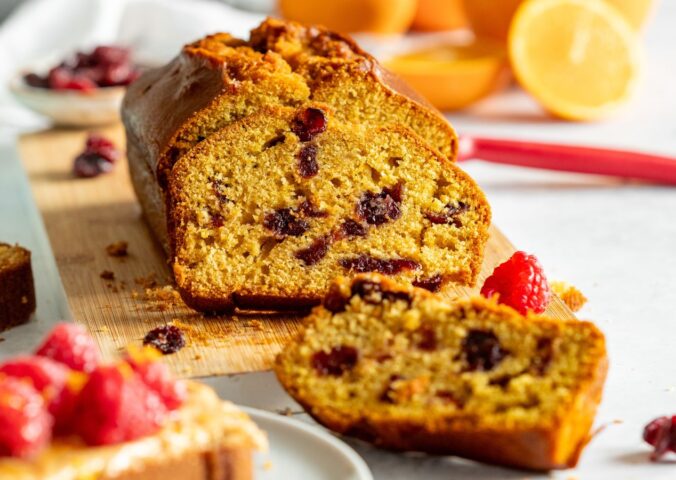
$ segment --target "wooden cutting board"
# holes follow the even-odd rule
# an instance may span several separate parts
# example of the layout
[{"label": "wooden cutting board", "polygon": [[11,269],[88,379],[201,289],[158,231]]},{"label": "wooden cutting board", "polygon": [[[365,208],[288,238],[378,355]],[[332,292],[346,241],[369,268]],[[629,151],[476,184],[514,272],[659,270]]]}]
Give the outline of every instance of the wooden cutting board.
[{"label": "wooden cutting board", "polygon": [[[169,293],[170,300],[158,300],[165,292],[162,287],[171,285],[170,273],[161,247],[156,243],[143,219],[130,182],[125,161],[120,161],[114,173],[91,179],[76,179],[71,172],[73,159],[84,147],[86,131],[59,129],[27,135],[20,139],[20,150],[38,207],[42,213],[74,318],[89,328],[98,342],[105,358],[112,359],[129,344],[139,344],[150,329],[171,322],[179,325],[187,334],[188,346],[165,359],[180,376],[201,376],[227,374],[269,369],[275,356],[299,327],[300,319],[289,315],[271,314],[239,314],[234,316],[206,317],[191,311]],[[512,254],[514,247],[498,229],[493,226],[479,283],[499,264]],[[106,246],[118,241],[128,241],[129,256],[117,258],[107,255]],[[556,297],[546,313],[558,318],[571,318],[573,313]],[[120,146],[124,146],[124,133],[120,124],[99,130]],[[101,273],[107,270],[114,273],[115,279],[111,281],[101,278]],[[467,295],[472,289],[457,289],[452,295]]]}]

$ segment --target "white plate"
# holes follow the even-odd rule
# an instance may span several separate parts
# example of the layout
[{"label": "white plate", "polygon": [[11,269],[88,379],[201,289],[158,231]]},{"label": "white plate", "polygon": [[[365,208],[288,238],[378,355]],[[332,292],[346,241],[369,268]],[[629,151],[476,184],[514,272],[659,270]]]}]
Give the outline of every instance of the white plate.
[{"label": "white plate", "polygon": [[260,480],[288,480],[301,479],[324,480],[373,480],[372,474],[363,459],[351,448],[340,440],[319,428],[281,415],[247,407],[240,407],[249,414],[259,427],[267,432],[270,448],[269,453],[257,454],[255,458],[255,479]]}]

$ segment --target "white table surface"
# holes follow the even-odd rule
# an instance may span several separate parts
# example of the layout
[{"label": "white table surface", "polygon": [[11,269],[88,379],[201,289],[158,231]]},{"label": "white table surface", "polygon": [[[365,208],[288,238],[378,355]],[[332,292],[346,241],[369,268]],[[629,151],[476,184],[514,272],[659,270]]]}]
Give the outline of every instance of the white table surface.
[{"label": "white table surface", "polygon": [[[551,279],[567,280],[580,288],[590,300],[579,316],[595,321],[606,334],[611,364],[604,399],[597,417],[598,426],[617,420],[623,423],[609,425],[587,448],[577,469],[541,475],[508,470],[450,458],[410,457],[380,451],[359,442],[349,441],[367,461],[376,479],[440,479],[477,480],[557,478],[562,480],[613,479],[676,479],[676,460],[654,465],[648,461],[648,447],[641,442],[642,426],[658,415],[676,414],[676,189],[595,177],[546,172],[469,162],[465,166],[483,187],[493,207],[494,220],[518,247],[538,256]],[[676,154],[676,0],[664,0],[646,34],[647,51],[642,86],[634,102],[617,117],[598,124],[574,124],[548,119],[526,95],[515,89],[481,103],[468,112],[448,116],[460,133],[608,146]],[[272,410],[290,407],[302,421],[310,421],[280,388],[271,373],[262,373],[205,379],[225,397],[242,404]],[[0,232],[33,245],[41,241],[20,230],[26,220],[10,214],[6,203],[0,206]],[[20,171],[1,164],[3,174],[17,177],[6,185],[20,185]],[[31,327],[3,336],[29,342]],[[9,353],[9,341],[0,343],[0,356]],[[51,304],[60,313],[63,307],[56,298]],[[52,259],[41,259],[50,271]],[[12,156],[3,150],[3,158]]]}]

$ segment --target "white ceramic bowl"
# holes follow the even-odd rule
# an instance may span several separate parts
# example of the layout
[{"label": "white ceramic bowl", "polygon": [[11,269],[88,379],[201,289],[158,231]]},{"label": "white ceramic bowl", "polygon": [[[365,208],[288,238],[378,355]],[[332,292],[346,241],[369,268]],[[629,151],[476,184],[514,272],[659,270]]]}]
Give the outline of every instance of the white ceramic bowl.
[{"label": "white ceramic bowl", "polygon": [[23,73],[16,76],[10,83],[10,89],[15,98],[22,104],[33,111],[48,117],[58,126],[83,127],[105,125],[119,120],[121,103],[125,92],[125,86],[98,88],[88,92],[69,90],[55,90],[29,86],[23,79]]}]

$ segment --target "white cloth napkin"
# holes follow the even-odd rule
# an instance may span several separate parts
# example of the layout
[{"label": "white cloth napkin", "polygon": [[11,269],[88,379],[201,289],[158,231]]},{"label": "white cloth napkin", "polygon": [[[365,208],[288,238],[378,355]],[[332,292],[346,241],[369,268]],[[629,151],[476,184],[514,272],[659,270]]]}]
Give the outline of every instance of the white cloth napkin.
[{"label": "white cloth napkin", "polygon": [[19,7],[0,27],[0,135],[5,136],[11,131],[30,129],[44,125],[44,120],[20,107],[11,97],[7,88],[8,82],[23,69],[47,67],[78,50],[88,50],[99,44],[118,44],[132,47],[136,62],[151,64],[164,63],[176,55],[182,45],[210,33],[226,31],[238,36],[247,37],[248,31],[260,22],[264,16],[239,10],[217,1],[201,0],[30,0]]}]

